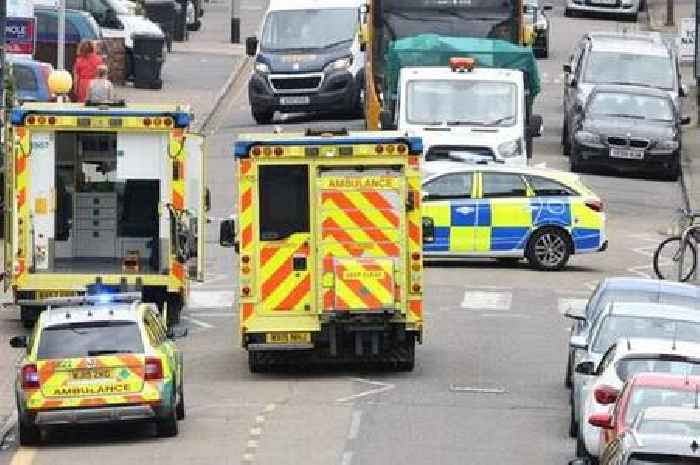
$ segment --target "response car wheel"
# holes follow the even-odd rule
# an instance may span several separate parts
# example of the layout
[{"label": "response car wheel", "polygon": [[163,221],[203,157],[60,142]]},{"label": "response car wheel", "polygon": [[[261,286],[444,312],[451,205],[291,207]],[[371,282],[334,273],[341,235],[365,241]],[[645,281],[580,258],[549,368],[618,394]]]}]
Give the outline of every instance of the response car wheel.
[{"label": "response car wheel", "polygon": [[566,120],[563,121],[562,132],[561,142],[562,148],[562,154],[568,156],[570,153],[570,148],[568,130]]},{"label": "response car wheel", "polygon": [[[156,432],[159,437],[172,437],[177,436],[179,430],[178,429],[176,406],[170,409],[166,414],[164,418],[157,420],[156,425]],[[175,405],[175,396],[173,393],[171,405]]]},{"label": "response car wheel", "polygon": [[566,371],[564,384],[566,388],[572,389],[572,375],[573,353],[569,352]]},{"label": "response car wheel", "polygon": [[570,414],[569,435],[572,439],[573,438],[577,437],[578,433],[578,424],[575,420],[575,415],[573,403],[573,399],[570,399]]},{"label": "response car wheel", "polygon": [[176,407],[176,416],[177,420],[183,420],[186,415],[184,395],[184,369],[181,363],[180,370],[180,381],[178,385],[178,401]]},{"label": "response car wheel", "polygon": [[18,426],[19,442],[21,446],[32,446],[38,444],[41,440],[41,433],[40,429],[36,425],[20,420]]},{"label": "response car wheel", "polygon": [[552,271],[561,270],[566,264],[572,251],[569,239],[563,230],[555,228],[544,228],[535,232],[528,243],[527,258],[531,266],[544,271]]}]

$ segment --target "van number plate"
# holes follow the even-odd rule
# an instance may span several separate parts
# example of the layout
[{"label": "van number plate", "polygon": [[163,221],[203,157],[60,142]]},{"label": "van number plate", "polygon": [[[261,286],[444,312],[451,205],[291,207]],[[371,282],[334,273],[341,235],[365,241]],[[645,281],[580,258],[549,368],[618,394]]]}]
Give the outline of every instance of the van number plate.
[{"label": "van number plate", "polygon": [[311,342],[311,337],[310,333],[306,332],[281,332],[277,333],[267,333],[266,338],[266,342],[270,344],[305,344]]},{"label": "van number plate", "polygon": [[290,96],[288,97],[280,97],[280,105],[306,105],[310,103],[310,97],[306,96]]}]

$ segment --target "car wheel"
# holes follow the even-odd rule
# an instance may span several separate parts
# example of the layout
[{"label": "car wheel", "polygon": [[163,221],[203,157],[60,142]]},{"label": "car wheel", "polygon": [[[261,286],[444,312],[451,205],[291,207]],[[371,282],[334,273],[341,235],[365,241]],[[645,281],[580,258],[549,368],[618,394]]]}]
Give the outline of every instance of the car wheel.
[{"label": "car wheel", "polygon": [[566,17],[570,17],[570,18],[575,16],[575,12],[572,10],[568,8],[566,8],[564,14]]},{"label": "car wheel", "polygon": [[567,156],[570,155],[570,144],[568,132],[568,126],[565,118],[562,125],[562,134],[561,139],[562,151],[563,155]]},{"label": "car wheel", "polygon": [[177,420],[182,420],[185,418],[186,414],[184,396],[184,369],[181,364],[180,371],[180,381],[178,385],[178,401],[176,407],[176,416]]},{"label": "car wheel", "polygon": [[580,435],[577,434],[576,441],[576,456],[580,458],[585,458],[589,455],[585,447],[585,445]]},{"label": "car wheel", "polygon": [[581,172],[583,168],[581,159],[578,148],[574,144],[570,144],[571,148],[569,155],[569,159],[570,171],[573,173],[577,173]]},{"label": "car wheel", "polygon": [[165,417],[156,421],[156,432],[159,437],[174,437],[178,435],[177,409],[175,405],[175,394],[173,393],[172,397],[171,406],[170,410],[166,413]]},{"label": "car wheel", "polygon": [[554,271],[561,270],[567,263],[572,251],[570,240],[566,232],[562,229],[550,227],[546,227],[535,231],[528,244],[527,251],[527,258],[531,266],[539,270],[546,271]]},{"label": "car wheel", "polygon": [[571,389],[572,387],[572,370],[573,358],[573,354],[570,350],[568,355],[566,371],[564,384],[566,388]]},{"label": "car wheel", "polygon": [[253,118],[257,124],[270,124],[273,120],[274,115],[274,111],[268,110],[258,110],[254,108],[251,108]]},{"label": "car wheel", "polygon": [[573,399],[570,399],[570,414],[569,435],[572,439],[573,438],[577,437],[578,433],[578,424],[575,420],[575,414],[574,410]]},{"label": "car wheel", "polygon": [[20,420],[18,423],[18,428],[19,444],[22,446],[33,446],[39,444],[41,441],[41,431],[39,427],[31,423],[21,419],[21,413],[20,415]]}]

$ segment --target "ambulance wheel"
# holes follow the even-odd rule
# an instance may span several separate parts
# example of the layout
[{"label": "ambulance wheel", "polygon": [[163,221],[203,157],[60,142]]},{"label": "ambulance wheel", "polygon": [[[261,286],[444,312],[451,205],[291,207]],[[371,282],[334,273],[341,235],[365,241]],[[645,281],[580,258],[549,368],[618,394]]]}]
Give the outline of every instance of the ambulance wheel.
[{"label": "ambulance wheel", "polygon": [[256,351],[248,350],[248,365],[250,373],[260,373],[264,371],[264,364],[261,360],[261,353]]},{"label": "ambulance wheel", "polygon": [[21,419],[18,423],[18,428],[19,444],[22,446],[33,446],[39,444],[41,441],[41,431],[39,427],[31,423]]},{"label": "ambulance wheel", "polygon": [[413,335],[407,335],[406,341],[403,344],[401,348],[401,360],[398,364],[398,369],[401,371],[405,371],[409,372],[414,370],[415,364],[415,339]]},{"label": "ambulance wheel", "polygon": [[546,227],[536,231],[530,239],[527,249],[527,258],[530,265],[537,269],[544,271],[554,271],[561,270],[567,263],[572,251],[571,241],[567,234],[562,229],[556,228]]},{"label": "ambulance wheel", "polygon": [[182,297],[178,294],[168,294],[167,301],[167,322],[168,326],[179,324],[181,320],[181,315],[183,306]]},{"label": "ambulance wheel", "polygon": [[184,367],[181,359],[180,364],[180,374],[178,386],[178,401],[176,407],[176,414],[177,420],[183,420],[186,415],[184,395]]},{"label": "ambulance wheel", "polygon": [[156,432],[159,437],[173,437],[177,436],[178,432],[177,411],[176,413],[177,408],[175,404],[175,395],[173,391],[171,402],[171,408],[165,413],[165,417],[157,420],[156,423]]},{"label": "ambulance wheel", "polygon": [[251,107],[252,115],[257,124],[270,124],[273,120],[274,114],[274,110],[258,110],[254,107]]}]

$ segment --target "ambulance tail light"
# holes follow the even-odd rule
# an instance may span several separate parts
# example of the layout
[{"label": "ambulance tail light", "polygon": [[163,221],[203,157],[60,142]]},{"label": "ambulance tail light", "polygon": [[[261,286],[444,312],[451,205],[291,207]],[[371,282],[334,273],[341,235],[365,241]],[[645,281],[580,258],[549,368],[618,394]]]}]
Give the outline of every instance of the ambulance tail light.
[{"label": "ambulance tail light", "polygon": [[587,200],[586,202],[585,200],[585,205],[590,209],[596,212],[603,212],[605,209],[604,203],[602,201],[598,200]]},{"label": "ambulance tail light", "polygon": [[22,389],[37,389],[40,387],[38,371],[36,364],[27,364],[22,367]]},{"label": "ambulance tail light", "polygon": [[162,362],[160,358],[156,357],[146,357],[145,361],[144,380],[149,381],[154,381],[163,379],[164,376]]}]

